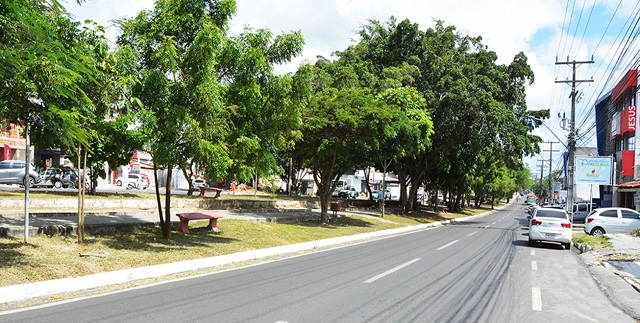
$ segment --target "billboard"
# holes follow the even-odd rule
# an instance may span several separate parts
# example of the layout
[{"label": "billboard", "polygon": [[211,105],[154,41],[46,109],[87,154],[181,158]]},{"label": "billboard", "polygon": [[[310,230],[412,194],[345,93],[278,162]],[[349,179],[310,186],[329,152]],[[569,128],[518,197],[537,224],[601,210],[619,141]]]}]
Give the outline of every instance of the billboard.
[{"label": "billboard", "polygon": [[577,184],[612,185],[612,180],[613,160],[611,156],[606,157],[576,156],[574,166],[575,164],[574,181]]}]

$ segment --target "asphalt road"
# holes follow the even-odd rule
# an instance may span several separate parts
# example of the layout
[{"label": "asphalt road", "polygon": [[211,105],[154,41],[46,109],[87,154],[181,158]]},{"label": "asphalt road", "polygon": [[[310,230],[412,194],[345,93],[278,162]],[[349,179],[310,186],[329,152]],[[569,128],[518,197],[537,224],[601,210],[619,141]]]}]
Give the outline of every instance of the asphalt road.
[{"label": "asphalt road", "polygon": [[559,245],[544,245],[533,248],[527,246],[526,218],[522,206],[513,205],[490,215],[442,227],[226,271],[103,295],[0,314],[1,322],[136,322],[166,321],[199,322],[635,322],[614,306],[594,282],[574,251],[566,251]]}]

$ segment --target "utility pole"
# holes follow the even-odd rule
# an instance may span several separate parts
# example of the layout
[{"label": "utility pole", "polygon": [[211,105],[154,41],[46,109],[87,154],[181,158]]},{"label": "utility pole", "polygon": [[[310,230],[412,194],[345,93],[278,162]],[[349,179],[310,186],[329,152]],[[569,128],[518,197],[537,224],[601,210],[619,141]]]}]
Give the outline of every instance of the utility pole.
[{"label": "utility pole", "polygon": [[[548,150],[549,151],[550,155],[549,156],[549,174],[548,181],[549,193],[549,197],[553,196],[552,195],[552,184],[551,179],[553,164],[552,166],[553,161],[552,154],[554,152],[559,152],[559,150],[553,150],[553,144],[556,143],[561,143],[559,142],[554,142],[550,141],[548,142],[543,142],[550,144],[550,149]],[[542,150],[544,151],[548,151],[547,150]]]},{"label": "utility pole", "polygon": [[578,65],[595,63],[592,55],[592,59],[588,61],[569,61],[568,56],[566,62],[558,62],[556,57],[556,65],[572,65],[572,79],[563,81],[555,81],[555,83],[562,83],[571,84],[571,91],[570,96],[571,100],[571,115],[569,137],[568,157],[569,161],[568,174],[567,201],[567,209],[573,222],[574,187],[574,162],[576,129],[575,128],[575,106],[577,94],[576,83],[593,82],[593,79],[589,80],[576,80],[576,69]]},{"label": "utility pole", "polygon": [[540,203],[542,203],[542,199],[544,190],[543,185],[544,167],[544,163],[548,160],[542,159],[538,159],[539,162],[541,162],[541,165],[537,166],[541,168],[540,179],[540,193],[539,197],[540,199]]}]

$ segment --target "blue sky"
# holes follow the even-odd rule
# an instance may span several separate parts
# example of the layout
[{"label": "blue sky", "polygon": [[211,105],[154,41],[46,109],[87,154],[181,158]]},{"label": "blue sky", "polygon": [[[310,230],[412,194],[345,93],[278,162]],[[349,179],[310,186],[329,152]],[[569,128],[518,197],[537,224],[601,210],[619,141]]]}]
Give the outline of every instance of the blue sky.
[{"label": "blue sky", "polygon": [[[576,106],[577,124],[584,135],[584,145],[595,145],[595,136],[589,137],[589,130],[595,135],[593,104],[602,93],[608,91],[633,63],[630,57],[614,71],[613,63],[621,56],[620,44],[626,40],[625,33],[638,14],[638,0],[452,0],[446,1],[434,0],[237,0],[238,12],[232,21],[230,31],[236,33],[246,26],[257,28],[268,28],[275,33],[300,30],[305,37],[306,45],[303,55],[292,63],[278,68],[280,72],[292,72],[304,61],[314,61],[317,55],[328,57],[336,50],[342,50],[352,43],[356,30],[370,19],[385,21],[392,15],[399,20],[407,18],[426,29],[433,26],[435,19],[444,20],[446,24],[456,26],[459,31],[471,36],[482,36],[484,43],[499,55],[498,63],[508,64],[518,52],[524,51],[535,74],[535,83],[527,89],[527,103],[530,110],[550,108],[552,117],[547,123],[553,134],[544,126],[534,132],[546,141],[557,141],[555,134],[563,140],[568,133],[561,129],[558,113],[570,115],[570,87],[554,82],[571,76],[571,70],[565,66],[555,65],[556,60],[589,60],[593,56],[596,64],[586,64],[578,68],[577,75],[580,79],[594,79],[594,83],[583,83],[578,88],[583,97]],[[89,0],[81,6],[70,0],[66,6],[77,20],[91,19],[108,27],[112,19],[135,16],[141,9],[152,9],[153,0]],[[539,155],[527,159],[532,170],[537,169]],[[118,31],[109,27],[107,37],[114,38]],[[559,153],[552,163],[556,169],[560,164]],[[629,52],[639,52],[634,41]]]}]

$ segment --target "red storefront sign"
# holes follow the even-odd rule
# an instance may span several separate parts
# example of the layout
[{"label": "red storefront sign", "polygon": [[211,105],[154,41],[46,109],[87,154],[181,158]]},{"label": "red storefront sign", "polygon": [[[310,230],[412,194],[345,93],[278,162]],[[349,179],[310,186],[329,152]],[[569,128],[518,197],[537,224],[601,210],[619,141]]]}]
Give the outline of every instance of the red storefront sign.
[{"label": "red storefront sign", "polygon": [[12,152],[10,146],[9,146],[6,144],[4,144],[3,151],[3,160],[8,160],[12,159]]},{"label": "red storefront sign", "polygon": [[625,134],[629,132],[635,132],[636,124],[636,106],[628,106],[623,109],[621,114],[620,121],[620,133]]},{"label": "red storefront sign", "polygon": [[621,151],[621,155],[622,163],[621,161],[622,175],[625,176],[634,176],[635,151],[633,150],[623,150]]}]

